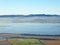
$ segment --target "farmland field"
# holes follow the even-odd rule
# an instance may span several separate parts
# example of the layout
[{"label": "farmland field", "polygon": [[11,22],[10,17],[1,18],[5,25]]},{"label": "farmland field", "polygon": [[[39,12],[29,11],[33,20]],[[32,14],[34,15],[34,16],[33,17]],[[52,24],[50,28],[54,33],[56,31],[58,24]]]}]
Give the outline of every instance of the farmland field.
[{"label": "farmland field", "polygon": [[13,45],[43,45],[39,40],[35,39],[9,39],[8,41]]}]

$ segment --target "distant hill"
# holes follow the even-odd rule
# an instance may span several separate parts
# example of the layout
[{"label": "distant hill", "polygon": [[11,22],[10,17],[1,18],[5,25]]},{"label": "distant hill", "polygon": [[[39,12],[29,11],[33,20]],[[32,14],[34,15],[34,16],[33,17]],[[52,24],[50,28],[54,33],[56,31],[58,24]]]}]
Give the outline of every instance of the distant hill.
[{"label": "distant hill", "polygon": [[4,22],[5,24],[5,22],[12,23],[60,23],[60,15],[56,15],[44,14],[31,14],[29,15],[0,15],[0,22]]},{"label": "distant hill", "polygon": [[36,17],[41,16],[50,17],[55,16],[59,16],[60,18],[60,15],[56,15],[44,14],[32,14],[28,15],[0,15],[0,17],[34,17],[38,16]]}]

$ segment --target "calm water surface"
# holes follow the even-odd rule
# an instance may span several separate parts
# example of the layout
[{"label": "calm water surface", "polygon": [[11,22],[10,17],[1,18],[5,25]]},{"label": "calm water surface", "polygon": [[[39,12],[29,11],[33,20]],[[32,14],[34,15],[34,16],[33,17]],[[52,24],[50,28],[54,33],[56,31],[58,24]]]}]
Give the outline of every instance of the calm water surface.
[{"label": "calm water surface", "polygon": [[37,34],[50,34],[55,35],[53,34],[60,35],[60,24],[58,23],[0,23],[0,33],[24,33]]}]

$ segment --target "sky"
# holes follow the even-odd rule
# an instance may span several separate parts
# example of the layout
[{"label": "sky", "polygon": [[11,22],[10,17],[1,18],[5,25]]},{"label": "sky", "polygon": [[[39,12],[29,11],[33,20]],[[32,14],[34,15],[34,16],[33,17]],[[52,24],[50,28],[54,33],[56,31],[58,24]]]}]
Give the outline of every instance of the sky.
[{"label": "sky", "polygon": [[0,0],[0,15],[4,15],[17,14],[22,14],[26,15],[31,14],[56,14],[60,15],[60,0]]}]

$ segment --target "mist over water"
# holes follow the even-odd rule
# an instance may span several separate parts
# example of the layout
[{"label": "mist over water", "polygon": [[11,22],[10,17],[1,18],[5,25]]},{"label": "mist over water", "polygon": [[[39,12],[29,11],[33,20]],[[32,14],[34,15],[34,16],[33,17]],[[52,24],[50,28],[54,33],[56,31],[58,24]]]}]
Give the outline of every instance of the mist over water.
[{"label": "mist over water", "polygon": [[23,33],[24,35],[24,33],[29,34],[42,34],[46,35],[44,34],[51,35],[60,35],[60,24],[58,23],[0,23],[0,33],[15,33],[19,34]]}]

